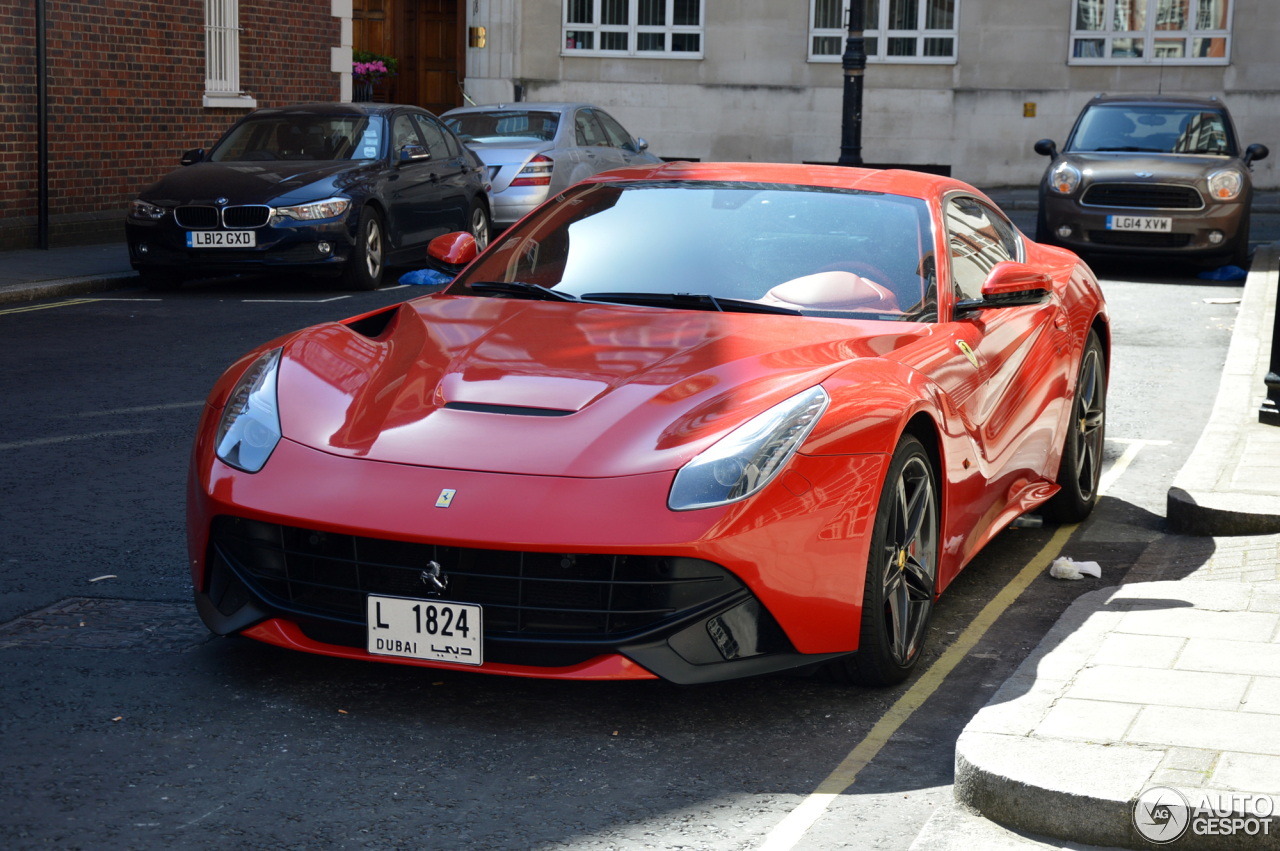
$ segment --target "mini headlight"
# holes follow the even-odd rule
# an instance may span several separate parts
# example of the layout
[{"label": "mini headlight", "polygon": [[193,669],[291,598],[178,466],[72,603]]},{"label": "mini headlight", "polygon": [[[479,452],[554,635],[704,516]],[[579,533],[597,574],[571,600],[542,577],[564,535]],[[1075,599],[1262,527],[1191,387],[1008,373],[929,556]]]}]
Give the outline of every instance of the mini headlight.
[{"label": "mini headlight", "polygon": [[255,473],[263,467],[279,441],[281,433],[277,402],[277,376],[282,349],[276,349],[262,355],[249,367],[232,390],[222,416],[217,433],[216,454],[224,463],[248,473]]},{"label": "mini headlight", "polygon": [[1232,200],[1239,196],[1244,187],[1244,174],[1234,168],[1212,173],[1207,179],[1211,197],[1220,201]]},{"label": "mini headlight", "polygon": [[338,216],[345,212],[350,204],[350,200],[343,198],[332,198],[324,200],[301,205],[274,208],[275,214],[301,221],[310,221],[330,218]]},{"label": "mini headlight", "polygon": [[1052,168],[1049,180],[1050,187],[1056,192],[1066,195],[1074,192],[1079,185],[1082,178],[1080,170],[1069,162],[1064,160]]},{"label": "mini headlight", "polygon": [[149,220],[158,220],[163,218],[166,212],[165,208],[150,204],[141,200],[133,200],[129,206],[129,215],[134,218]]},{"label": "mini headlight", "polygon": [[829,396],[820,385],[790,398],[743,424],[693,459],[678,471],[669,494],[668,507],[675,511],[699,509],[731,503],[747,498],[762,489],[781,469],[812,430],[829,403]]}]

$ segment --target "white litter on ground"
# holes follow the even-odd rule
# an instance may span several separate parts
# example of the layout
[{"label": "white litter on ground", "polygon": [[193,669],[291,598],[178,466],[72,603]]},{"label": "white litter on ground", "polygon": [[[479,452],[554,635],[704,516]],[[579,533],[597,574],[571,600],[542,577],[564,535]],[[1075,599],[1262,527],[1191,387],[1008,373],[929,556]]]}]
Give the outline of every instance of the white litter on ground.
[{"label": "white litter on ground", "polygon": [[1078,562],[1066,557],[1062,557],[1053,561],[1050,567],[1049,572],[1052,577],[1065,580],[1080,580],[1085,575],[1101,578],[1101,568],[1097,562]]}]

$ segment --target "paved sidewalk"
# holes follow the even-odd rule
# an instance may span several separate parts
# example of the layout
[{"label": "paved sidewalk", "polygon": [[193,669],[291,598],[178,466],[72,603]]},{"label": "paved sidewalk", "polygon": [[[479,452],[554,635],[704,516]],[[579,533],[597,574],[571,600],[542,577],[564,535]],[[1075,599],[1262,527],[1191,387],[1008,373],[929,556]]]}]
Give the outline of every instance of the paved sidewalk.
[{"label": "paved sidewalk", "polygon": [[123,243],[64,247],[49,250],[25,249],[0,252],[0,303],[27,301],[40,298],[81,294],[115,289],[136,284],[137,274],[130,267],[127,246]]},{"label": "paved sidewalk", "polygon": [[1181,534],[1208,535],[1262,534],[1280,532],[1280,427],[1258,423],[1258,410],[1266,391],[1263,379],[1268,370],[1273,323],[1280,277],[1280,243],[1258,248],[1254,255],[1224,368],[1219,392],[1211,417],[1189,460],[1178,475],[1168,493],[1166,513],[1170,530]]}]

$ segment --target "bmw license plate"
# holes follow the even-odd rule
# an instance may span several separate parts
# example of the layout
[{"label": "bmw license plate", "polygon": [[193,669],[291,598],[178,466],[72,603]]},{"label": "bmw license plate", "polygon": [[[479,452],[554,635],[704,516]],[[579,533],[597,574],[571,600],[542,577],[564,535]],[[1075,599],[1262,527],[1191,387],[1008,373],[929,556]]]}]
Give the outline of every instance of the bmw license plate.
[{"label": "bmw license plate", "polygon": [[215,248],[219,247],[238,248],[256,248],[256,235],[254,231],[248,230],[240,230],[220,231],[212,230],[210,231],[188,231],[186,235],[187,248]]},{"label": "bmw license plate", "polygon": [[480,666],[482,662],[482,610],[481,606],[434,600],[367,595],[367,649],[370,654],[412,658]]},{"label": "bmw license plate", "polygon": [[1172,219],[1167,217],[1155,217],[1108,215],[1106,226],[1107,230],[1156,232],[1165,233],[1171,232]]}]

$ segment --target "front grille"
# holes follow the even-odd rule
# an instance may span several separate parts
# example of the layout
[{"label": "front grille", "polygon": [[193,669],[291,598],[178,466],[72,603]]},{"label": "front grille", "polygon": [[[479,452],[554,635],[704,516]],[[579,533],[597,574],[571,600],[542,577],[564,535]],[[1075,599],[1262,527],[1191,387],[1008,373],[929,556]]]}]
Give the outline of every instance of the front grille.
[{"label": "front grille", "polygon": [[1186,186],[1109,183],[1101,183],[1092,185],[1086,192],[1081,203],[1090,206],[1137,209],[1167,209],[1196,210],[1204,207],[1203,199],[1195,188]]},{"label": "front grille", "polygon": [[1193,235],[1184,233],[1156,233],[1129,231],[1089,231],[1089,238],[1091,242],[1104,245],[1136,247],[1171,248],[1181,248],[1190,244]]},{"label": "front grille", "polygon": [[175,209],[175,220],[180,227],[195,229],[212,229],[218,227],[219,221],[218,210],[211,206],[180,206]]},{"label": "front grille", "polygon": [[740,591],[744,586],[732,573],[713,563],[697,559],[655,556],[515,552],[401,542],[316,531],[221,516],[213,520],[210,543],[265,595],[290,608],[364,624],[366,593],[411,597],[427,597],[421,574],[431,560],[440,564],[449,581],[441,599],[483,605],[486,635],[533,637],[605,636],[631,632],[655,626]]},{"label": "front grille", "polygon": [[264,205],[249,205],[228,207],[224,209],[222,214],[224,227],[232,229],[242,229],[262,227],[267,223],[271,214],[271,208]]}]

